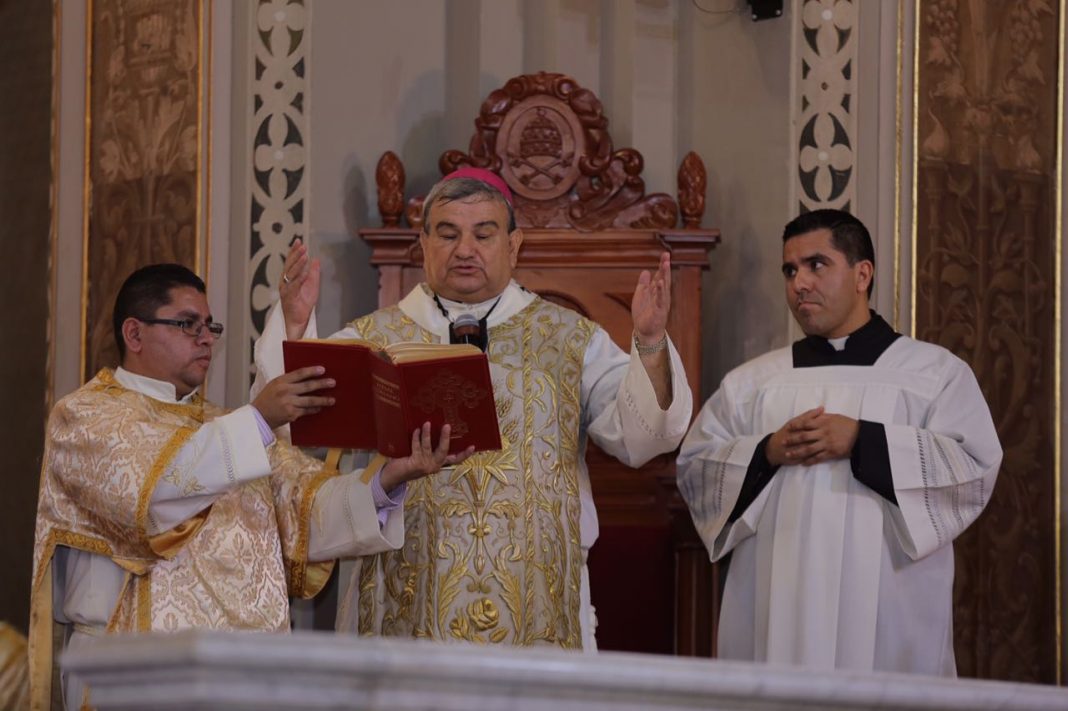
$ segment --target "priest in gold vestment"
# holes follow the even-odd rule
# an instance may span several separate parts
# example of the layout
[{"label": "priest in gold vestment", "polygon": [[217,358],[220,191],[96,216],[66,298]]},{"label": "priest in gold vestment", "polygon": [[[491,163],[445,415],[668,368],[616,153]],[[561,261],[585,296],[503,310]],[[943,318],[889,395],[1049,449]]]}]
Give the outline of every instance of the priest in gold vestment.
[{"label": "priest in gold vestment", "polygon": [[[636,467],[679,445],[692,413],[691,395],[679,357],[665,332],[670,302],[670,260],[665,253],[656,272],[639,276],[632,306],[635,339],[629,356],[596,323],[527,291],[511,279],[523,235],[515,224],[510,191],[500,177],[484,169],[464,168],[438,182],[425,201],[422,247],[426,280],[397,304],[356,320],[333,337],[366,339],[381,345],[401,341],[446,342],[471,338],[488,353],[503,447],[498,451],[482,452],[433,478],[410,485],[405,502],[405,544],[402,549],[357,560],[350,575],[343,569],[338,629],[357,633],[525,646],[542,645],[593,650],[595,626],[585,562],[599,531],[584,454],[588,439],[626,464]],[[281,341],[316,336],[314,312],[319,290],[319,265],[298,242],[287,257],[280,302],[272,310],[255,352],[259,384],[282,372]]]},{"label": "priest in gold vestment", "polygon": [[[333,403],[331,398],[313,393],[334,384],[314,367],[281,376],[267,385],[252,404],[227,413],[199,395],[222,325],[213,321],[201,279],[180,265],[153,265],[134,272],[120,289],[113,316],[122,367],[104,371],[55,406],[48,424],[35,540],[30,649],[33,708],[50,706],[53,619],[67,625],[68,647],[91,645],[97,635],[121,632],[174,631],[187,628],[272,631],[289,630],[289,596],[311,597],[325,584],[337,556],[367,554],[397,548],[403,540],[403,511],[398,505],[407,482],[462,458],[447,456],[447,436],[438,448],[429,447],[429,435],[418,434],[412,456],[391,462],[369,483],[344,475],[274,438],[272,429]],[[75,678],[62,681],[68,708],[92,703]]]}]

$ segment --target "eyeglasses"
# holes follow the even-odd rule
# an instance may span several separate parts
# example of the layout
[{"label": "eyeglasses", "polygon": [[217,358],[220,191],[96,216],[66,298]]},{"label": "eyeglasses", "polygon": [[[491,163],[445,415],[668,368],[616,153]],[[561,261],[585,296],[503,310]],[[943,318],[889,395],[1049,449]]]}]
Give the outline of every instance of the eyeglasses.
[{"label": "eyeglasses", "polygon": [[155,324],[175,326],[181,329],[183,333],[191,337],[196,338],[200,337],[205,327],[213,337],[218,338],[223,334],[224,328],[223,324],[215,322],[202,322],[198,320],[190,319],[169,319],[155,318],[153,319],[137,319],[144,323],[149,324]]}]

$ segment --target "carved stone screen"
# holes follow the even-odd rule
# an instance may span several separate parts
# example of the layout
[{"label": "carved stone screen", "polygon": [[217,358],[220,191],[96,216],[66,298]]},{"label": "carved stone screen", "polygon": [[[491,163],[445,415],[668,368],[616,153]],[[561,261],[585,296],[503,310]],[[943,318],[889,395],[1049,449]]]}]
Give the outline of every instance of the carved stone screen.
[{"label": "carved stone screen", "polygon": [[957,541],[955,613],[957,663],[960,675],[1047,682],[1056,681],[1056,590],[1054,466],[1054,347],[1056,148],[1059,20],[1054,2],[930,0],[919,5],[917,229],[915,325],[917,337],[946,346],[972,366],[990,406],[1006,456],[989,507],[976,524]]}]

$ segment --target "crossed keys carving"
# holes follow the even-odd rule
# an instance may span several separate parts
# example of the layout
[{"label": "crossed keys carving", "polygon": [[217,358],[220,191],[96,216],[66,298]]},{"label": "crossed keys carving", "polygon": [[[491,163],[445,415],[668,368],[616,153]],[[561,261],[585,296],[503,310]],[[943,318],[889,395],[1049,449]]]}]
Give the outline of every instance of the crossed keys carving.
[{"label": "crossed keys carving", "polygon": [[525,185],[529,186],[530,181],[540,175],[549,179],[554,186],[558,184],[566,177],[566,173],[560,174],[555,174],[551,172],[558,167],[566,168],[570,166],[575,154],[571,152],[545,166],[540,166],[526,158],[508,152],[510,163],[513,170],[523,166],[530,167],[531,171],[525,174],[515,173],[519,180]]},{"label": "crossed keys carving", "polygon": [[422,386],[413,400],[414,405],[426,415],[438,410],[443,411],[445,423],[452,427],[451,437],[459,437],[467,434],[470,430],[468,423],[460,417],[460,409],[465,408],[470,409],[475,407],[488,393],[471,381],[456,375],[453,371],[442,370]]}]

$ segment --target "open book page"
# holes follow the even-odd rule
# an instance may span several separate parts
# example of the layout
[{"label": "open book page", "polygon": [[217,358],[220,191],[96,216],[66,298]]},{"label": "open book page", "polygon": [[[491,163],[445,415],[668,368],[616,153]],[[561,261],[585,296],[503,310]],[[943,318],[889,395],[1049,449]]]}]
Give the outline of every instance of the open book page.
[{"label": "open book page", "polygon": [[464,356],[479,355],[483,352],[476,346],[471,344],[433,344],[413,342],[401,342],[388,345],[383,351],[388,359],[393,362],[399,364],[451,358]]},{"label": "open book page", "polygon": [[326,338],[304,338],[298,340],[298,342],[315,343],[324,343],[338,345],[352,345],[363,346],[374,351],[377,347],[372,342],[362,339],[348,339]]}]

